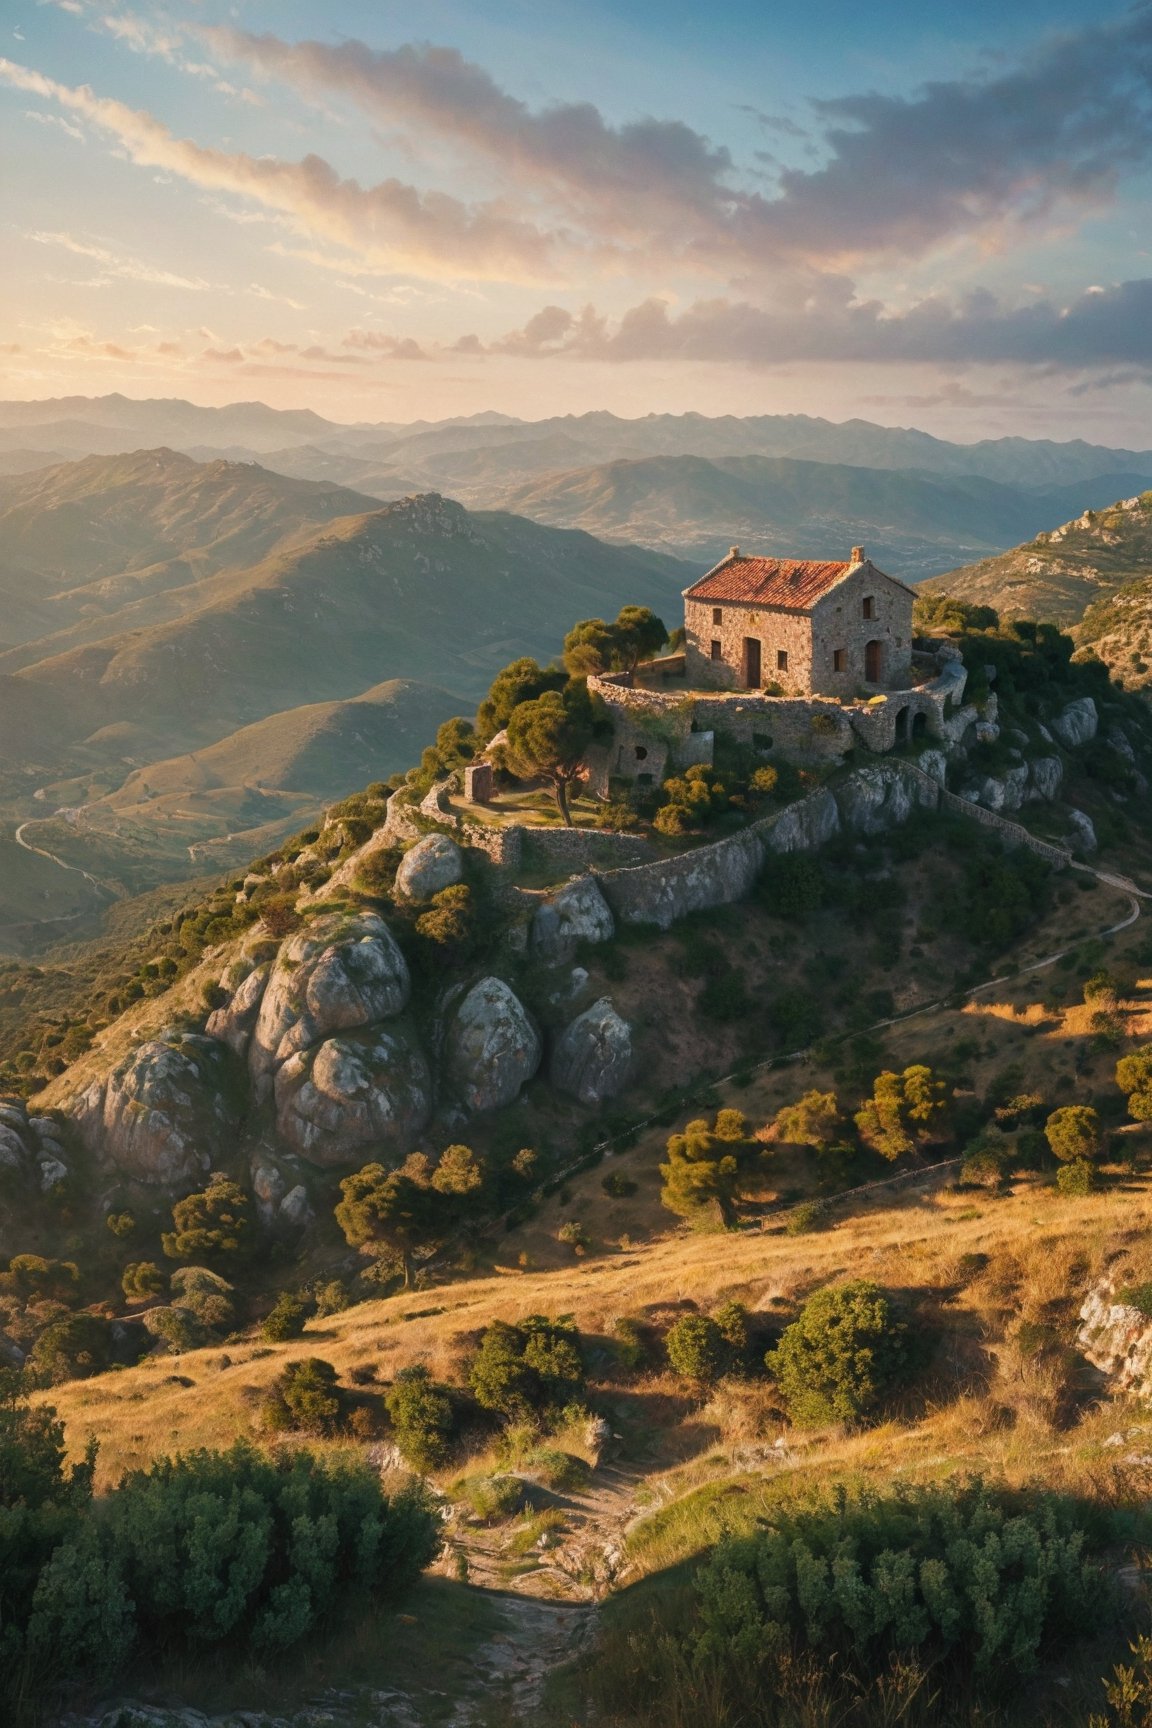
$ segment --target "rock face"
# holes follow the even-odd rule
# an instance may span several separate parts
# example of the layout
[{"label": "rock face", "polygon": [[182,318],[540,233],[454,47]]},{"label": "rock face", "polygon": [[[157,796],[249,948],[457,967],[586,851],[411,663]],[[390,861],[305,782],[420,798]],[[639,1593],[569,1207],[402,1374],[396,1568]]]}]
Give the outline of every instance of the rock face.
[{"label": "rock face", "polygon": [[395,889],[398,896],[411,900],[425,900],[444,889],[462,881],[464,873],[462,851],[449,837],[439,834],[429,834],[414,845],[404,856],[398,868],[395,880]]},{"label": "rock face", "polygon": [[326,1167],[353,1164],[369,1149],[395,1154],[407,1152],[431,1116],[431,1075],[424,1055],[406,1027],[396,1024],[332,1037],[312,1048],[292,1054],[275,1073],[276,1128],[287,1145],[314,1164]]},{"label": "rock face", "polygon": [[202,1178],[230,1147],[239,1117],[230,1100],[235,1084],[226,1050],[219,1042],[196,1034],[170,1031],[142,1044],[112,1072],[105,1083],[91,1088],[81,1100],[76,1119],[85,1143],[99,1159],[144,1182],[173,1186]]},{"label": "rock face", "polygon": [[840,814],[833,794],[824,788],[785,810],[778,819],[765,833],[765,843],[770,851],[780,853],[813,850],[827,843],[840,832]]},{"label": "rock face", "polygon": [[1086,696],[1069,703],[1051,723],[1053,731],[1061,742],[1070,748],[1078,747],[1092,740],[1096,735],[1098,727],[1098,712],[1093,698]]},{"label": "rock face", "polygon": [[764,847],[758,835],[750,830],[730,838],[660,862],[601,874],[601,887],[615,915],[628,924],[654,924],[664,931],[689,912],[740,901],[749,893],[763,865]]},{"label": "rock face", "polygon": [[886,764],[864,766],[851,774],[837,790],[836,799],[843,826],[853,832],[868,835],[877,834],[903,824],[918,806],[934,808],[939,794],[918,779],[902,772],[899,764]]},{"label": "rock face", "polygon": [[1095,851],[1099,845],[1093,824],[1088,814],[1072,807],[1068,812],[1069,824],[1069,843],[1073,846],[1085,851]]},{"label": "rock face", "polygon": [[550,1064],[550,1076],[553,1086],[589,1106],[594,1106],[623,1091],[630,1075],[632,1060],[631,1028],[616,1011],[610,999],[605,996],[569,1024],[557,1041]]},{"label": "rock face", "polygon": [[1033,760],[1030,764],[1030,784],[1027,796],[1029,800],[1052,801],[1058,796],[1063,778],[1063,765],[1058,757],[1041,757]]},{"label": "rock face", "polygon": [[929,749],[921,752],[917,760],[917,764],[923,772],[927,774],[942,787],[946,786],[947,776],[947,759],[943,751],[935,749]]},{"label": "rock face", "polygon": [[541,1038],[523,1005],[505,982],[490,976],[473,986],[453,1009],[445,1032],[445,1074],[449,1087],[470,1112],[484,1112],[510,1104],[539,1067],[542,1053]]},{"label": "rock face", "polygon": [[382,919],[366,912],[351,918],[329,913],[283,943],[264,990],[249,1052],[249,1065],[259,1098],[267,1097],[273,1072],[291,1057],[334,1035],[398,1015],[410,998],[410,978],[404,958]]},{"label": "rock face", "polygon": [[1005,772],[1001,777],[982,776],[966,784],[960,791],[960,796],[987,809],[997,812],[1014,812],[1020,809],[1026,798],[1029,778],[1028,764],[1021,763]]},{"label": "rock face", "polygon": [[1137,1309],[1117,1301],[1112,1284],[1107,1280],[1091,1290],[1080,1311],[1080,1323],[1075,1342],[1087,1360],[1107,1377],[1114,1392],[1131,1394],[1142,1399],[1152,1394],[1152,1320]]},{"label": "rock face", "polygon": [[0,1104],[0,1172],[22,1179],[46,1194],[66,1180],[70,1173],[66,1154],[59,1136],[61,1131],[53,1118],[29,1116],[25,1107],[18,1104]]},{"label": "rock face", "polygon": [[249,1043],[257,1021],[262,999],[271,969],[267,963],[257,967],[245,977],[235,989],[229,1001],[210,1015],[205,1028],[207,1035],[225,1044],[242,1058],[246,1055]]},{"label": "rock face", "polygon": [[538,956],[549,964],[564,964],[571,960],[580,942],[599,943],[611,940],[615,932],[615,919],[594,877],[587,875],[575,879],[566,884],[548,901],[542,903],[534,913],[531,929],[531,944]]}]

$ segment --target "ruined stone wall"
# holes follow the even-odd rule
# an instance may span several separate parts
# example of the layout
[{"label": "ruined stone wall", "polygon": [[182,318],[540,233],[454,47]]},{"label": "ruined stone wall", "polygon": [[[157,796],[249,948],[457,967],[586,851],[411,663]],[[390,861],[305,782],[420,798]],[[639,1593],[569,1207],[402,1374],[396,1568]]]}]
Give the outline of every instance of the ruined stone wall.
[{"label": "ruined stone wall", "polygon": [[696,723],[699,728],[725,732],[764,752],[773,751],[802,763],[837,760],[853,747],[854,740],[847,712],[832,700],[777,698],[749,692],[722,696],[699,695],[694,701]]},{"label": "ruined stone wall", "polygon": [[524,861],[528,865],[555,866],[577,872],[598,866],[611,867],[644,862],[653,856],[654,848],[644,836],[605,829],[525,827],[519,830],[522,836]]}]

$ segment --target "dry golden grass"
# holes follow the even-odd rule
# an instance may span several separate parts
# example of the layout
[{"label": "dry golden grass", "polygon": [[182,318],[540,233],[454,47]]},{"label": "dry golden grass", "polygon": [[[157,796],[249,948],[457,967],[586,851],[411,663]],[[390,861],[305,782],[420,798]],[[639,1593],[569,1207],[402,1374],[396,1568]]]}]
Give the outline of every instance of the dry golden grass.
[{"label": "dry golden grass", "polygon": [[[57,1387],[42,1395],[59,1408],[76,1454],[93,1434],[101,1444],[100,1475],[104,1483],[164,1452],[202,1445],[223,1445],[253,1432],[259,1399],[287,1362],[308,1355],[323,1356],[347,1379],[353,1369],[372,1364],[383,1382],[406,1364],[423,1360],[439,1378],[459,1381],[478,1330],[495,1318],[513,1320],[532,1312],[570,1313],[587,1334],[604,1334],[616,1316],[691,1302],[707,1309],[735,1297],[759,1312],[788,1311],[808,1290],[841,1277],[863,1275],[937,1305],[950,1338],[1000,1345],[1020,1317],[1066,1318],[1086,1283],[1114,1256],[1143,1263],[1152,1215],[1152,1186],[1134,1181],[1087,1198],[1067,1199],[1045,1184],[1028,1180],[1009,1197],[971,1202],[948,1193],[907,1193],[865,1205],[822,1234],[793,1238],[776,1229],[723,1235],[669,1234],[639,1250],[610,1252],[559,1268],[492,1276],[367,1304],[310,1324],[303,1338],[279,1346],[252,1342],[145,1361],[136,1367]],[[743,1443],[763,1424],[734,1409],[707,1425]],[[852,1458],[884,1443],[875,1433],[841,1443]],[[905,1450],[922,1424],[914,1421],[899,1442]],[[960,1417],[955,1408],[940,1415],[953,1428]],[[991,1435],[999,1454],[1006,1452],[1005,1435]],[[988,1256],[982,1271],[969,1258]]]}]

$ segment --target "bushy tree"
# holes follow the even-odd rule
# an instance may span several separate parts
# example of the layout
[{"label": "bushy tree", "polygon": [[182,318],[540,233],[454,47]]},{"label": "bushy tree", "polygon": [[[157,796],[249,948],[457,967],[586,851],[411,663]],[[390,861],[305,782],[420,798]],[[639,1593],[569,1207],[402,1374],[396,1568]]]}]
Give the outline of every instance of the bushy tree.
[{"label": "bushy tree", "polygon": [[1092,1161],[1098,1158],[1102,1149],[1102,1136],[1100,1119],[1093,1107],[1082,1105],[1069,1105],[1058,1109],[1049,1116],[1045,1124],[1044,1132],[1053,1155],[1062,1162]]},{"label": "bushy tree", "polygon": [[111,1361],[112,1337],[109,1322],[93,1314],[78,1313],[64,1316],[51,1322],[38,1337],[29,1356],[27,1366],[35,1377],[49,1383],[85,1378],[105,1370]]},{"label": "bushy tree", "polygon": [[261,1335],[270,1342],[286,1342],[303,1334],[307,1321],[314,1310],[314,1304],[297,1292],[281,1291],[273,1307],[261,1323]]},{"label": "bushy tree", "polygon": [[776,1380],[793,1422],[799,1427],[817,1427],[833,1422],[857,1422],[873,1414],[899,1379],[908,1359],[907,1327],[896,1317],[887,1295],[873,1282],[861,1279],[819,1289],[807,1299],[797,1320],[784,1331],[777,1347],[766,1355],[766,1365]]},{"label": "bushy tree", "polygon": [[658,831],[673,836],[688,833],[707,825],[714,817],[729,808],[731,800],[727,784],[713,768],[699,763],[686,768],[682,776],[674,776],[665,781],[663,790],[667,801],[657,811],[653,821]]},{"label": "bushy tree", "polygon": [[782,1108],[776,1115],[775,1125],[781,1140],[787,1143],[815,1147],[826,1145],[835,1139],[842,1123],[842,1115],[835,1091],[822,1092],[814,1089],[806,1092],[793,1104]]},{"label": "bushy tree", "polygon": [[1056,1181],[1059,1192],[1065,1196],[1084,1197],[1099,1188],[1099,1176],[1096,1165],[1088,1158],[1078,1157],[1061,1164],[1056,1173]]},{"label": "bushy tree", "polygon": [[632,671],[640,662],[657,654],[667,641],[667,630],[662,620],[647,607],[631,605],[622,608],[613,624],[600,619],[583,620],[572,628],[564,640],[563,655],[565,666],[571,675],[580,676],[612,670]]},{"label": "bushy tree", "polygon": [[862,1139],[883,1157],[893,1160],[914,1150],[917,1144],[930,1138],[946,1112],[948,1101],[946,1086],[927,1065],[913,1064],[900,1073],[885,1071],[876,1077],[871,1096],[856,1114],[855,1122]]},{"label": "bushy tree", "polygon": [[455,1417],[452,1400],[445,1391],[435,1385],[427,1368],[421,1364],[400,1370],[385,1400],[397,1444],[406,1461],[421,1471],[433,1470],[447,1461]]},{"label": "bushy tree", "polygon": [[726,1228],[734,1223],[742,1175],[758,1148],[748,1137],[746,1120],[740,1112],[729,1109],[719,1111],[712,1126],[703,1118],[689,1122],[682,1133],[672,1135],[667,1142],[667,1162],[659,1166],[663,1182],[660,1201],[669,1210],[684,1218],[697,1219],[714,1206]]},{"label": "bushy tree", "polygon": [[13,1296],[21,1302],[38,1301],[53,1301],[68,1304],[77,1300],[79,1284],[78,1268],[74,1262],[52,1259],[32,1254],[19,1254],[12,1257],[5,1272],[0,1273],[0,1292]]},{"label": "bushy tree", "polygon": [[329,1436],[337,1432],[344,1418],[344,1402],[335,1367],[324,1359],[311,1357],[289,1362],[273,1383],[264,1411],[265,1426],[273,1431],[289,1428]]},{"label": "bushy tree", "polygon": [[497,676],[477,712],[476,729],[481,743],[486,744],[498,733],[506,728],[512,714],[519,705],[536,699],[546,692],[562,690],[567,681],[567,673],[560,666],[541,668],[534,659],[523,657],[506,666]]},{"label": "bushy tree", "polygon": [[1127,1096],[1128,1115],[1135,1121],[1142,1122],[1152,1121],[1152,1045],[1145,1045],[1127,1054],[1117,1062],[1115,1073],[1116,1083]]},{"label": "bushy tree", "polygon": [[741,1303],[731,1302],[724,1305],[712,1316],[697,1314],[685,1315],[670,1328],[665,1340],[665,1346],[670,1366],[679,1376],[699,1386],[709,1386],[722,1376],[741,1366],[748,1348],[747,1312]]},{"label": "bushy tree", "polygon": [[170,1281],[173,1300],[197,1318],[205,1327],[217,1332],[227,1331],[235,1322],[235,1287],[219,1274],[206,1267],[193,1265],[181,1267],[174,1271]]},{"label": "bushy tree", "polygon": [[552,690],[515,708],[507,721],[507,740],[502,753],[504,764],[520,779],[540,779],[551,787],[565,825],[572,826],[568,800],[569,790],[585,776],[584,758],[594,736],[595,716],[587,687],[576,680],[560,691]]},{"label": "bushy tree", "polygon": [[400,1167],[392,1171],[375,1162],[341,1181],[342,1200],[335,1207],[335,1216],[350,1246],[390,1250],[400,1258],[406,1286],[410,1281],[413,1248],[433,1238],[445,1222],[445,1210],[431,1182],[428,1158],[421,1154],[411,1154]]},{"label": "bushy tree", "polygon": [[471,761],[476,753],[478,743],[474,726],[468,719],[456,716],[444,721],[437,729],[434,744],[426,747],[422,754],[419,772],[420,780],[430,783],[446,776]]},{"label": "bushy tree", "polygon": [[530,1421],[556,1410],[580,1394],[584,1386],[584,1370],[580,1352],[578,1331],[570,1319],[533,1315],[515,1325],[496,1320],[485,1329],[469,1370],[469,1381],[478,1403],[511,1421]]},{"label": "bushy tree", "polygon": [[139,1302],[148,1300],[163,1293],[167,1284],[167,1277],[154,1262],[142,1261],[128,1264],[122,1274],[121,1285],[125,1298],[130,1302]]},{"label": "bushy tree", "polygon": [[251,1238],[251,1204],[248,1196],[236,1183],[221,1175],[213,1175],[206,1189],[177,1201],[172,1210],[173,1230],[162,1235],[163,1251],[169,1258],[181,1260],[235,1260],[247,1252]]}]

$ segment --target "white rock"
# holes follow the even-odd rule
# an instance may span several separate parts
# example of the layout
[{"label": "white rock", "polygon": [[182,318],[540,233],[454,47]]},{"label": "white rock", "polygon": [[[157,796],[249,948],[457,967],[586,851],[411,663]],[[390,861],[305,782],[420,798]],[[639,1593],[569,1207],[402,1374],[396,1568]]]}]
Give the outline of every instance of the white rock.
[{"label": "white rock", "polygon": [[490,976],[473,986],[454,1008],[445,1036],[445,1074],[450,1086],[470,1112],[483,1112],[510,1104],[539,1067],[542,1053],[541,1038],[524,1006],[504,981]]},{"label": "white rock", "polygon": [[1069,812],[1070,833],[1069,838],[1071,844],[1085,851],[1095,851],[1099,846],[1093,823],[1087,814],[1073,807]]},{"label": "white rock", "polygon": [[395,890],[397,896],[411,900],[426,900],[445,888],[461,883],[464,875],[463,856],[459,847],[449,837],[439,834],[429,834],[415,844],[403,857],[396,873]]},{"label": "white rock", "polygon": [[1052,801],[1058,796],[1063,778],[1063,765],[1059,758],[1054,756],[1034,759],[1030,765],[1030,785],[1028,795],[1029,800]]},{"label": "white rock", "polygon": [[1067,704],[1058,716],[1053,719],[1052,728],[1061,742],[1070,748],[1078,747],[1090,741],[1096,736],[1098,727],[1098,712],[1093,698],[1085,696]]},{"label": "white rock", "polygon": [[616,1011],[610,999],[605,996],[571,1022],[558,1039],[549,1067],[552,1085],[589,1106],[594,1106],[622,1091],[630,1076],[632,1061],[631,1028]]},{"label": "white rock", "polygon": [[570,960],[581,943],[598,944],[611,940],[615,933],[615,920],[594,876],[584,875],[570,881],[536,909],[531,926],[531,943],[536,954],[548,964],[562,964]]},{"label": "white rock", "polygon": [[427,1061],[413,1035],[405,1026],[395,1024],[344,1034],[290,1056],[274,1076],[277,1127],[286,1144],[312,1163],[326,1168],[358,1162],[370,1148],[374,1153],[401,1154],[409,1150],[431,1115],[431,1077]]}]

